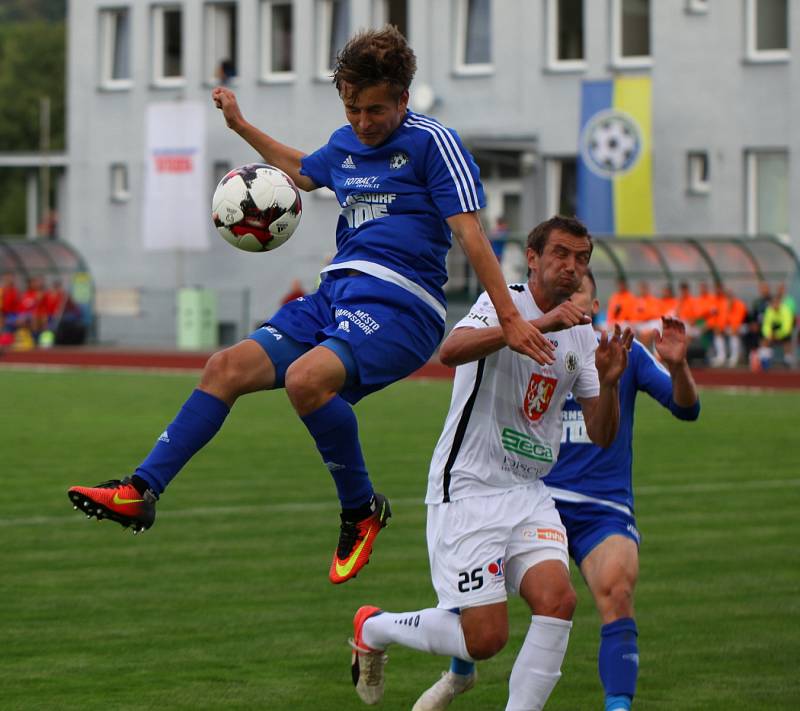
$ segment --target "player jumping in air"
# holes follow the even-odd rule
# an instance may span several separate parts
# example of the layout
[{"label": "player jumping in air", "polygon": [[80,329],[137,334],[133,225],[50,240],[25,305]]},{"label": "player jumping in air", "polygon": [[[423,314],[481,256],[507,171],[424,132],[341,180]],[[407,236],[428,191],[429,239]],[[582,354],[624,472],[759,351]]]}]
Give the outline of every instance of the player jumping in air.
[{"label": "player jumping in air", "polygon": [[333,583],[345,582],[367,563],[375,538],[390,516],[389,501],[373,489],[361,451],[352,403],[408,375],[426,363],[443,335],[446,303],[443,288],[446,278],[445,258],[454,234],[493,302],[507,343],[515,350],[542,363],[552,363],[552,344],[518,313],[477,215],[485,202],[476,164],[454,131],[406,108],[417,59],[402,35],[392,26],[355,35],[339,54],[333,77],[348,123],[311,155],[281,143],[246,121],[230,88],[216,87],[211,93],[227,124],[271,164],[289,174],[299,188],[309,191],[325,186],[334,191],[342,210],[336,228],[337,251],[316,293],[289,302],[245,340],[210,357],[199,384],[132,476],[91,487],[72,487],[68,493],[74,505],[88,515],[111,519],[140,531],[152,526],[156,500],[189,459],[217,433],[238,396],[282,387],[312,437],[335,482],[342,509],[340,535],[328,576]]}]

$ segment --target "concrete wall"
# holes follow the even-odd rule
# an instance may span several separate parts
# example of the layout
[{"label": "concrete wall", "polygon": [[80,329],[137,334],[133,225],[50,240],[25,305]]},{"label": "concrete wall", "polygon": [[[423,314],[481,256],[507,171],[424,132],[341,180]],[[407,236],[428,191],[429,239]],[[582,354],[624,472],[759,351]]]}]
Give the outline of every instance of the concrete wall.
[{"label": "concrete wall", "polygon": [[[179,255],[143,252],[141,244],[145,107],[152,102],[186,99],[207,102],[209,168],[220,159],[236,165],[257,159],[252,150],[226,128],[209,97],[211,86],[203,78],[203,1],[183,0],[186,85],[180,89],[154,88],[150,81],[150,2],[87,0],[69,3],[69,169],[64,234],[88,259],[99,286],[166,288],[187,284],[219,289],[251,288],[253,320],[272,312],[295,276],[312,288],[320,265],[334,249],[334,227],[338,211],[335,200],[305,194],[303,222],[295,236],[275,253],[256,255],[237,252],[217,237],[209,220],[210,252]],[[744,233],[746,229],[745,150],[776,146],[790,151],[790,194],[800,194],[800,132],[793,130],[790,117],[799,115],[800,49],[785,62],[755,64],[745,60],[745,0],[708,3],[707,13],[689,13],[686,0],[651,1],[652,68],[643,70],[652,77],[655,212],[657,232],[668,234]],[[545,217],[546,191],[542,158],[576,154],[581,82],[631,71],[613,67],[611,54],[611,0],[585,0],[586,70],[556,73],[546,68],[546,0],[495,0],[493,4],[493,71],[485,76],[462,76],[453,71],[455,0],[409,0],[409,36],[420,60],[416,82],[431,85],[438,100],[431,113],[472,141],[521,137],[536,141],[539,161],[524,178],[523,216],[529,224]],[[307,151],[317,148],[344,119],[340,102],[330,83],[315,77],[315,1],[295,0],[296,80],[283,85],[258,82],[259,10],[258,0],[239,0],[239,75],[233,84],[246,117],[287,143]],[[126,91],[108,91],[98,88],[98,9],[117,4],[130,6],[133,20],[133,85]],[[702,196],[687,193],[686,152],[705,149],[710,155],[711,192]],[[109,166],[116,161],[129,164],[132,197],[126,204],[109,201]],[[369,24],[371,0],[351,0],[352,29]],[[790,47],[800,48],[800,0],[790,0]],[[793,201],[789,228],[796,248],[800,243],[800,201]]]}]

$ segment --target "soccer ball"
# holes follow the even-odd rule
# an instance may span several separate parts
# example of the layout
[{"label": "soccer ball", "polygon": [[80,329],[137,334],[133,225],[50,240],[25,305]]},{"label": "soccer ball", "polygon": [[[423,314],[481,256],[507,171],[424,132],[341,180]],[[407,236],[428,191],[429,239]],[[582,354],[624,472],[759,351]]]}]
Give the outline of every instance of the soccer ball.
[{"label": "soccer ball", "polygon": [[300,194],[291,178],[278,168],[269,165],[256,163],[235,168],[225,175],[219,183],[212,198],[212,218],[219,233],[227,242],[239,249],[250,252],[270,251],[280,246],[291,237],[299,222],[302,210]]}]

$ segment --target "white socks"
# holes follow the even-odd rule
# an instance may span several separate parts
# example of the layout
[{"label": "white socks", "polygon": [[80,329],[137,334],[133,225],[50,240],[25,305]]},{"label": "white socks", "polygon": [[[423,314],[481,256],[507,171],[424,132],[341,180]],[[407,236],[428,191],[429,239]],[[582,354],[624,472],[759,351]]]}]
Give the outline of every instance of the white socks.
[{"label": "white socks", "polygon": [[459,615],[437,607],[414,612],[398,613],[383,612],[366,620],[362,630],[363,642],[374,649],[383,650],[392,642],[417,650],[448,657],[452,656],[472,662],[467,650]]},{"label": "white socks", "polygon": [[505,711],[540,711],[544,705],[561,675],[561,666],[566,650],[572,622],[552,617],[533,615],[532,622],[521,649],[514,663],[509,683],[509,699]]}]

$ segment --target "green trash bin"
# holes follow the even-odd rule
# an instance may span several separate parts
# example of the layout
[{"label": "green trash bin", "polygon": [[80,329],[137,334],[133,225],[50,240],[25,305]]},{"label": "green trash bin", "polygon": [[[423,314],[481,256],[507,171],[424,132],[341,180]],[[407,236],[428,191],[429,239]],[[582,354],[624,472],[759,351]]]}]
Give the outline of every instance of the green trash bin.
[{"label": "green trash bin", "polygon": [[199,288],[182,288],[177,291],[177,347],[182,350],[210,350],[218,347],[218,326],[216,294],[212,290]]}]

